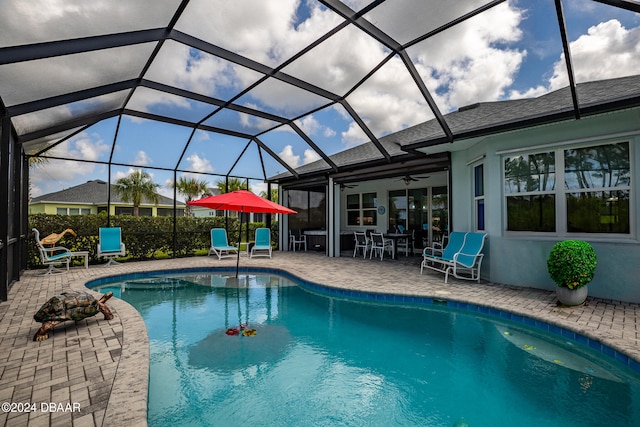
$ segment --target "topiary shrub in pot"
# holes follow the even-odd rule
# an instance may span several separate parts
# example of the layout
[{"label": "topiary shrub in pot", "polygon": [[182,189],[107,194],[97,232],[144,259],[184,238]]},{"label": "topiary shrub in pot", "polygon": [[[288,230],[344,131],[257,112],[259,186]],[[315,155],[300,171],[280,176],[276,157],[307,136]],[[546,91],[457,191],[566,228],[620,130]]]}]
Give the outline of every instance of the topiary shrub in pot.
[{"label": "topiary shrub in pot", "polygon": [[588,288],[587,284],[593,279],[594,273],[597,263],[597,256],[592,246],[588,242],[577,240],[565,240],[555,244],[551,250],[547,260],[548,271],[552,279],[558,286],[556,292],[559,302],[565,305],[570,306],[580,305],[585,301],[588,294]]}]

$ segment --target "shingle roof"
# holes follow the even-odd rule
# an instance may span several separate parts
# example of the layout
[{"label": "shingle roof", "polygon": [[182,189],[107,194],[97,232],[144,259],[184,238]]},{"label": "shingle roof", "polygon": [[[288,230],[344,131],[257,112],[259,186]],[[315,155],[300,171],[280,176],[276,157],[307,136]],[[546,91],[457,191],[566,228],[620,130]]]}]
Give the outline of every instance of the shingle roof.
[{"label": "shingle roof", "polygon": [[[94,205],[106,205],[108,196],[107,183],[101,180],[92,180],[85,183],[56,192],[51,193],[36,197],[32,199],[31,203],[41,203],[45,202],[52,203],[82,203]],[[115,189],[115,185],[111,185],[111,203],[126,203],[121,198]],[[165,206],[173,206],[173,199],[160,195],[158,205]],[[153,205],[154,203],[144,199],[143,204]],[[184,206],[184,202],[176,201],[177,206]]]},{"label": "shingle roof", "polygon": [[[535,119],[549,117],[549,120],[565,120],[574,116],[562,116],[563,113],[573,114],[573,104],[569,86],[534,98],[480,103],[465,107],[445,115],[445,119],[454,136],[454,141],[466,139],[469,134],[478,129],[496,129],[489,133],[498,133],[509,127],[514,129],[523,127],[528,122]],[[593,105],[604,105],[636,98],[635,105],[640,105],[640,100],[637,95],[640,91],[640,75],[577,84],[577,94],[581,108],[586,109]],[[430,141],[436,144],[442,144],[442,152],[450,151],[451,146],[444,143],[444,133],[436,118],[380,138],[380,142],[388,151],[392,158],[407,154],[402,148],[417,148],[411,145],[425,144],[429,146]],[[336,165],[340,167],[383,158],[372,142],[368,142],[330,156]],[[324,161],[317,161],[300,167],[295,170],[302,175],[329,168]],[[290,173],[284,173],[273,178],[291,177]]]}]

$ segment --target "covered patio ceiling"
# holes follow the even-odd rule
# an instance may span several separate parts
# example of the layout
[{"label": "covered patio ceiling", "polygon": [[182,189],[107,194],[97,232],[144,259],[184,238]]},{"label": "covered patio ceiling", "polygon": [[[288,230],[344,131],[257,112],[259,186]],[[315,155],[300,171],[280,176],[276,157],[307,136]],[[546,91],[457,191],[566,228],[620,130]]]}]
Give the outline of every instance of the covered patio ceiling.
[{"label": "covered patio ceiling", "polygon": [[[99,164],[122,170],[143,167],[173,173],[239,177],[263,181],[276,176],[291,180],[330,173],[346,182],[360,163],[372,169],[385,164],[417,163],[426,156],[411,147],[451,143],[470,136],[450,123],[448,114],[478,103],[533,98],[565,87],[572,118],[579,119],[582,111],[576,88],[580,83],[634,75],[640,67],[640,2],[631,0],[444,1],[438,0],[233,0],[63,0],[0,1],[0,113],[9,119],[27,156],[45,156],[72,171],[74,162]],[[431,120],[428,136],[411,130]],[[491,130],[489,125],[474,129],[474,136]],[[440,166],[442,155],[431,162]],[[392,137],[403,130],[402,138]]]}]

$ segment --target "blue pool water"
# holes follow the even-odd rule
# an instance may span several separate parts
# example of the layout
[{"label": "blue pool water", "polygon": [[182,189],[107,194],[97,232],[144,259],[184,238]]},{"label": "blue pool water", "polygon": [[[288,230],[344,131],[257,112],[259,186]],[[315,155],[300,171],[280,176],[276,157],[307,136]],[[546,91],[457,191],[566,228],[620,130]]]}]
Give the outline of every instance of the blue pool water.
[{"label": "blue pool water", "polygon": [[[149,426],[492,426],[640,426],[640,374],[585,346],[511,322],[447,307],[375,304],[320,295],[298,286],[287,278],[272,274],[242,274],[238,278],[204,272],[129,279],[93,287],[102,292],[112,291],[139,310],[147,325],[151,349],[148,413]],[[242,336],[241,326],[256,333],[252,336]],[[238,329],[238,335],[227,335],[229,329]]]}]

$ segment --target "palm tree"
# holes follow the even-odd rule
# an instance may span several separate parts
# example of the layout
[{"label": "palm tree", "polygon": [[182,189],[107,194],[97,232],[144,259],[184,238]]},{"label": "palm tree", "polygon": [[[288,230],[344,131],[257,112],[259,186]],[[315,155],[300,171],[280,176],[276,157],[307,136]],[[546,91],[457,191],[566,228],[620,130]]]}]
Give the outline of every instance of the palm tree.
[{"label": "palm tree", "polygon": [[150,201],[157,205],[159,201],[159,195],[155,192],[160,185],[153,182],[150,175],[143,170],[134,170],[132,173],[125,177],[118,179],[115,184],[115,189],[124,202],[132,203],[134,216],[139,217],[139,207],[143,199]]},{"label": "palm tree", "polygon": [[[47,163],[48,163],[49,159],[44,157],[39,157],[29,156],[28,158],[28,162],[29,168],[33,168],[40,167]],[[29,203],[30,203],[32,198],[31,196],[32,184],[31,180],[31,176],[29,176],[28,187],[28,195]]]},{"label": "palm tree", "polygon": [[247,189],[246,181],[239,178],[230,177],[228,179],[228,190],[227,192],[226,181],[223,179],[221,179],[216,182],[216,187],[218,190],[219,194],[222,194],[233,191]]},{"label": "palm tree", "polygon": [[209,195],[208,183],[205,179],[201,181],[196,179],[182,176],[178,180],[178,182],[171,186],[176,188],[178,192],[185,196],[186,208],[185,210],[186,216],[192,216],[192,207],[187,203],[199,197]]},{"label": "palm tree", "polygon": [[262,197],[268,199],[275,202],[278,202],[278,189],[276,188],[272,188],[270,192],[270,195],[272,197],[268,197],[269,195],[267,192],[268,191],[263,191],[259,194],[261,198]]}]

